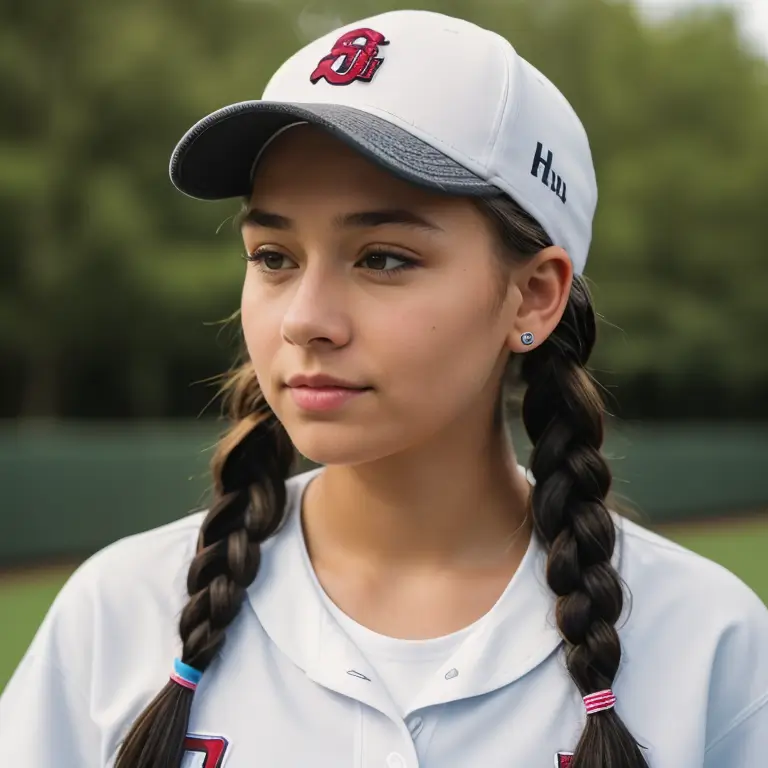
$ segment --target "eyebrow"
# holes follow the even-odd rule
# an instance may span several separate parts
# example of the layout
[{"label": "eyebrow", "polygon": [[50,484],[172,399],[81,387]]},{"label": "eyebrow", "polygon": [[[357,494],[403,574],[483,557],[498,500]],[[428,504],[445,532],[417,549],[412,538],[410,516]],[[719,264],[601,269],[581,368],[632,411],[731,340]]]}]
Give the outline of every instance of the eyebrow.
[{"label": "eyebrow", "polygon": [[[385,209],[350,213],[334,217],[333,224],[334,228],[341,229],[354,228],[358,229],[389,225],[398,225],[435,232],[442,232],[442,228],[425,218],[405,209]],[[285,231],[295,229],[295,222],[289,218],[256,208],[252,208],[238,217],[238,221],[240,228],[247,226],[260,227]]]}]

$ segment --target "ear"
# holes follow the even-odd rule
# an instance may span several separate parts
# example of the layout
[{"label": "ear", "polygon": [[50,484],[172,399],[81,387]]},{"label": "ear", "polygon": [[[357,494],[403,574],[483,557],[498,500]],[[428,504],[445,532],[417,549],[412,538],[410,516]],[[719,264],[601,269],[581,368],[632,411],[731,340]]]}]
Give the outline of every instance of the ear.
[{"label": "ear", "polygon": [[[565,250],[558,246],[552,246],[542,250],[520,269],[516,271],[513,278],[520,297],[520,303],[515,314],[508,341],[509,348],[516,353],[526,352],[541,344],[553,331],[562,317],[568,300],[573,279],[573,266]],[[523,333],[532,333],[535,341],[530,345],[524,345],[521,340]]]}]

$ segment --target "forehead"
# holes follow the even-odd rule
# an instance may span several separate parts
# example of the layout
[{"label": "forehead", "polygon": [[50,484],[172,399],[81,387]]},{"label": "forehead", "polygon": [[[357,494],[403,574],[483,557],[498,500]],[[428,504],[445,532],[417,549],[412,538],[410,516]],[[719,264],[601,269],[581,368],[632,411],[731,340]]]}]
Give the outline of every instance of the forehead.
[{"label": "forehead", "polygon": [[294,201],[327,199],[331,197],[392,204],[397,203],[399,207],[451,208],[464,205],[466,201],[417,186],[398,178],[327,132],[314,126],[299,125],[284,132],[266,149],[256,169],[252,194],[252,203],[269,199],[289,198]]}]

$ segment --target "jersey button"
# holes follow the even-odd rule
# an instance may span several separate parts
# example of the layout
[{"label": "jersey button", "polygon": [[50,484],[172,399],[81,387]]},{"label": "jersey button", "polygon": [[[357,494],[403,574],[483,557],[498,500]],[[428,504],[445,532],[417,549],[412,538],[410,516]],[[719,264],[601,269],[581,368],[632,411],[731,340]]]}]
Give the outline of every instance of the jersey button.
[{"label": "jersey button", "polygon": [[409,720],[408,724],[408,728],[412,738],[416,738],[422,730],[423,726],[423,721],[421,717],[417,716]]},{"label": "jersey button", "polygon": [[393,752],[388,755],[387,760],[386,760],[388,768],[406,768],[406,762],[404,758],[399,753]]}]

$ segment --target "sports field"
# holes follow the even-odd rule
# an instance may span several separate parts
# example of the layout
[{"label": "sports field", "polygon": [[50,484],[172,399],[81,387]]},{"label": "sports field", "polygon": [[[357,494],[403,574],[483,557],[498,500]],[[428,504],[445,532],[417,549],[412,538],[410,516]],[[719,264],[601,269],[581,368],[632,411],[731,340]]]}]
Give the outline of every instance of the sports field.
[{"label": "sports field", "polygon": [[[742,579],[768,604],[768,514],[754,519],[736,522],[732,521],[671,527],[660,530],[663,535],[723,565]],[[0,576],[0,662],[0,692],[23,654],[45,612],[72,569],[59,567]]]}]

